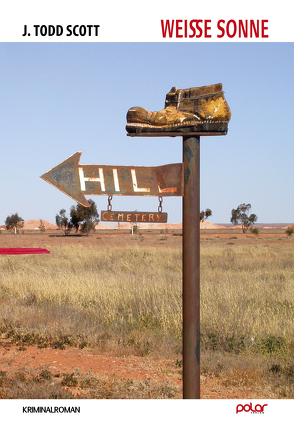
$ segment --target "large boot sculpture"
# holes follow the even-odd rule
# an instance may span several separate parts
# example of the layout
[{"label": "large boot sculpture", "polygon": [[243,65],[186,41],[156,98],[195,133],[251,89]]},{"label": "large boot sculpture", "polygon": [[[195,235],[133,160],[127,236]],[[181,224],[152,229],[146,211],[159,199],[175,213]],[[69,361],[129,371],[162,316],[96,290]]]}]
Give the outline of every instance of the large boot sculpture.
[{"label": "large boot sculpture", "polygon": [[201,133],[210,133],[227,134],[228,124],[231,117],[231,111],[225,99],[222,89],[222,83],[213,85],[187,89],[178,89],[174,86],[166,96],[165,108],[157,112],[152,112],[140,107],[136,107],[130,108],[127,114],[127,122],[126,129],[129,134],[134,134],[139,135],[143,133],[160,133],[165,132],[178,134]]}]

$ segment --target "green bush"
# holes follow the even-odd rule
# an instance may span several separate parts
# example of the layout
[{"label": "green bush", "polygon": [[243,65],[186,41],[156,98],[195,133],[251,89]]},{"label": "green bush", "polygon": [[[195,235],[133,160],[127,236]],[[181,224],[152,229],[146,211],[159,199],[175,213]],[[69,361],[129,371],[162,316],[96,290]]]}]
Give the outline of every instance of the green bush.
[{"label": "green bush", "polygon": [[257,228],[251,227],[250,230],[252,234],[258,235],[259,233],[259,229]]}]

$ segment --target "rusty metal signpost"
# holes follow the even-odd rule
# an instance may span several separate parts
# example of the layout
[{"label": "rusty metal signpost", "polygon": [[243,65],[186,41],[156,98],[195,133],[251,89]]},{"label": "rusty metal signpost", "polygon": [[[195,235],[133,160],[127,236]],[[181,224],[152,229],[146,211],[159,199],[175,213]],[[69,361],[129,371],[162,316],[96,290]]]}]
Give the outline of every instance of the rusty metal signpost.
[{"label": "rusty metal signpost", "polygon": [[[183,285],[183,399],[200,399],[200,393],[200,136],[209,136],[226,135],[231,114],[229,107],[224,97],[221,84],[180,90],[174,87],[166,96],[165,109],[158,112],[150,112],[140,107],[131,108],[128,112],[126,129],[130,137],[169,137],[181,136],[183,140],[183,163],[154,167],[114,166],[79,165],[81,153],[77,152],[62,163],[40,177],[50,183],[82,205],[88,208],[89,204],[84,195],[96,194],[111,197],[115,195],[168,196],[182,196],[183,234]],[[166,213],[159,212],[115,212],[109,209],[101,212],[102,220],[115,221],[160,223],[167,221]]]}]

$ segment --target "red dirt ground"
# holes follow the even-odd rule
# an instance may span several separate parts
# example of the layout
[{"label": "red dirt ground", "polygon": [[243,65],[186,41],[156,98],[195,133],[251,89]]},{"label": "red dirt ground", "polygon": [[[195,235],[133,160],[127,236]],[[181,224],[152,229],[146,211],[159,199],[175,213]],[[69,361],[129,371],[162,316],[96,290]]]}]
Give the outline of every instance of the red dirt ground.
[{"label": "red dirt ground", "polygon": [[[182,376],[178,368],[172,360],[150,358],[130,357],[120,357],[99,353],[95,350],[71,348],[61,350],[50,348],[44,348],[40,349],[32,346],[27,347],[21,351],[18,346],[2,340],[0,343],[0,371],[12,374],[25,370],[33,372],[35,370],[45,369],[50,372],[53,376],[57,377],[56,381],[61,381],[60,376],[67,374],[69,375],[78,369],[82,373],[90,373],[99,377],[99,375],[113,377],[120,379],[126,379],[143,381],[150,378],[153,383],[169,382],[178,387],[179,393],[179,398],[182,393]],[[260,398],[260,394],[252,388],[244,389],[230,387],[226,386],[222,379],[217,377],[207,377],[201,376],[201,398],[206,399],[253,399]],[[75,395],[81,395],[83,391],[79,389],[71,389],[69,390]]]}]

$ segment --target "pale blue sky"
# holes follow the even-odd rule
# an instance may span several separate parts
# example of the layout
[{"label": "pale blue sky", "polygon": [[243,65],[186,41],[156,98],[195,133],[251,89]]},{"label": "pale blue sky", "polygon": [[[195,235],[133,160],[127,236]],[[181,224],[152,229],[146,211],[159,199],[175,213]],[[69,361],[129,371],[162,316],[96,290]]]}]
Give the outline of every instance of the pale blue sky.
[{"label": "pale blue sky", "polygon": [[[77,151],[82,151],[81,164],[139,165],[150,166],[182,162],[182,138],[132,138],[125,136],[126,111],[133,106],[140,106],[155,111],[163,108],[166,94],[173,85],[181,89],[221,82],[232,113],[228,136],[201,137],[201,208],[212,208],[211,221],[217,223],[229,222],[231,210],[241,203],[251,203],[253,213],[257,214],[259,222],[294,222],[294,199],[292,195],[294,183],[293,105],[294,93],[294,43],[196,43],[4,43],[0,43],[1,127],[0,135],[1,153],[1,191],[0,224],[4,223],[6,216],[18,212],[25,220],[42,218],[55,223],[55,214],[62,208],[69,210],[74,201],[41,179],[41,175]],[[113,197],[113,210],[134,210],[157,211],[158,202],[157,197]],[[170,222],[182,222],[181,198],[164,198],[163,210],[168,212]],[[99,210],[107,208],[107,196],[88,196],[95,200]]]}]

